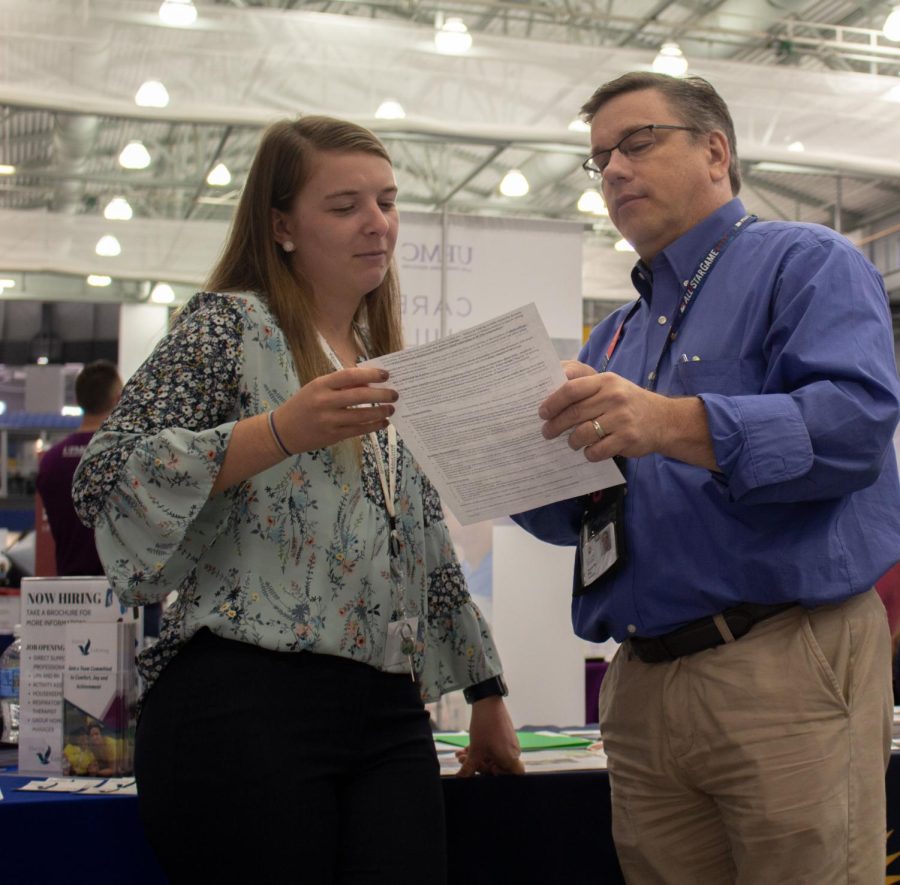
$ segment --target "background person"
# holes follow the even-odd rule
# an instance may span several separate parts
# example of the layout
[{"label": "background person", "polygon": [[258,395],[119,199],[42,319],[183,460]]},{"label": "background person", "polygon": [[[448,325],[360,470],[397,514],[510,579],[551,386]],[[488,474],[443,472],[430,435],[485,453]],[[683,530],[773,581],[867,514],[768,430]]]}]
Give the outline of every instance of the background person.
[{"label": "background person", "polygon": [[150,840],[172,881],[255,881],[441,883],[445,876],[443,801],[430,723],[422,702],[461,688],[472,702],[471,747],[462,773],[520,771],[519,747],[504,704],[500,662],[487,627],[468,595],[434,489],[388,424],[396,391],[368,386],[387,377],[380,369],[354,367],[360,358],[396,351],[402,346],[393,253],[398,229],[395,179],[388,155],[372,132],[325,116],[275,124],[265,132],[245,185],[228,243],[205,292],[191,300],[166,338],[127,384],[118,407],[90,446],[75,481],[80,514],[94,525],[106,571],[123,601],[139,605],[178,590],[157,644],[139,659],[148,688],[137,730],[135,767],[143,816]]},{"label": "background person", "polygon": [[[848,241],[823,226],[752,220],[735,196],[741,186],[733,126],[726,105],[704,80],[632,72],[599,88],[581,110],[591,125],[591,157],[584,166],[600,183],[614,224],[641,256],[631,276],[639,297],[596,326],[564,384],[539,407],[545,437],[566,434],[589,461],[620,457],[628,486],[522,514],[518,522],[551,543],[580,544],[572,615],[578,635],[597,642],[611,636],[623,643],[602,684],[599,716],[611,774],[614,840],[627,879],[636,883],[877,882],[885,877],[885,773],[891,734],[890,638],[883,606],[871,586],[900,557],[900,487],[891,445],[900,396],[886,292],[879,274]],[[601,538],[615,540],[616,561],[603,560]]]},{"label": "background person", "polygon": [[117,403],[122,389],[122,382],[116,366],[108,360],[97,360],[84,366],[75,378],[75,400],[83,412],[83,418],[77,430],[55,444],[41,456],[36,482],[49,523],[55,546],[56,571],[58,576],[90,576],[103,574],[103,568],[96,550],[93,530],[82,523],[76,514],[72,498],[72,482],[76,469],[89,441]]}]

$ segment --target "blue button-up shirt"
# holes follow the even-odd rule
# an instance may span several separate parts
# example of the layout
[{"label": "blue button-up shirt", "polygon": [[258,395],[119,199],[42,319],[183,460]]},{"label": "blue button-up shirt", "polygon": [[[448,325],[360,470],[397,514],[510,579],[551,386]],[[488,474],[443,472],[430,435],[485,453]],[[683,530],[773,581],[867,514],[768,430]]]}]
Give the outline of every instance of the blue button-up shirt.
[{"label": "blue button-up shirt", "polygon": [[[755,222],[734,239],[712,269],[660,367],[655,390],[670,396],[699,396],[704,403],[720,473],[654,454],[626,460],[625,529],[628,561],[597,588],[573,600],[573,619],[577,634],[593,641],[657,635],[742,602],[775,603],[794,600],[808,606],[840,601],[871,586],[900,556],[900,483],[891,439],[898,420],[900,394],[887,296],[880,275],[848,240],[821,226],[778,222]],[[684,288],[709,250],[746,211],[735,198],[656,255],[649,268],[640,262],[632,273],[638,296],[607,369],[643,386],[656,366]],[[552,544],[576,544],[584,499],[547,506],[513,517],[526,529]],[[625,305],[595,328],[578,359],[599,369],[614,335],[633,305]]]}]

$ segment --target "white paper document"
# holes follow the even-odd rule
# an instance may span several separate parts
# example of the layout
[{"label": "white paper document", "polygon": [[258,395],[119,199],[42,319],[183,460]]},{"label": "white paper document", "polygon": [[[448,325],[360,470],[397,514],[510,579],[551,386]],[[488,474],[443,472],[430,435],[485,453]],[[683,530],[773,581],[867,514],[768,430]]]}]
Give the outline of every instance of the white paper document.
[{"label": "white paper document", "polygon": [[453,514],[464,525],[521,511],[595,491],[625,481],[612,460],[589,463],[581,452],[569,448],[566,434],[553,440],[544,440],[537,411],[541,401],[566,381],[559,359],[533,303],[471,328],[422,346],[370,360],[367,364],[386,368],[391,377],[384,385],[400,393],[392,423]]}]

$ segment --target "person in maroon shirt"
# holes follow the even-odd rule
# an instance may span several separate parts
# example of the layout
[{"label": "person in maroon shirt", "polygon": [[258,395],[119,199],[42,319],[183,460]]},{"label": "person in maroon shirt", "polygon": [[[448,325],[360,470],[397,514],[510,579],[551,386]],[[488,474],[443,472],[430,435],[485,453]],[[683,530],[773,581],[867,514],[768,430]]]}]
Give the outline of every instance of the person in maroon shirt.
[{"label": "person in maroon shirt", "polygon": [[71,490],[74,473],[90,439],[117,403],[122,389],[122,382],[115,365],[108,360],[98,360],[84,366],[75,381],[75,394],[77,403],[84,411],[83,419],[77,430],[52,446],[41,458],[36,482],[43,504],[54,540],[57,572],[58,576],[88,576],[105,574],[95,547],[93,530],[80,521],[73,506]]}]

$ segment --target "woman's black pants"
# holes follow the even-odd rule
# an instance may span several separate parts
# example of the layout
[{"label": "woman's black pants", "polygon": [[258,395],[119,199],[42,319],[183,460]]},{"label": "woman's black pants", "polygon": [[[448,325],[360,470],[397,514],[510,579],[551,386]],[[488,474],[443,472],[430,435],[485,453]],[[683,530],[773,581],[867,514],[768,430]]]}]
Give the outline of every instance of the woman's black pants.
[{"label": "woman's black pants", "polygon": [[137,730],[135,763],[141,815],[148,838],[173,885],[239,882],[255,885],[269,883],[439,885],[447,880],[442,790],[427,712],[410,677],[388,674],[345,658],[308,653],[280,653],[217,637],[204,628],[171,661],[146,696]]}]

